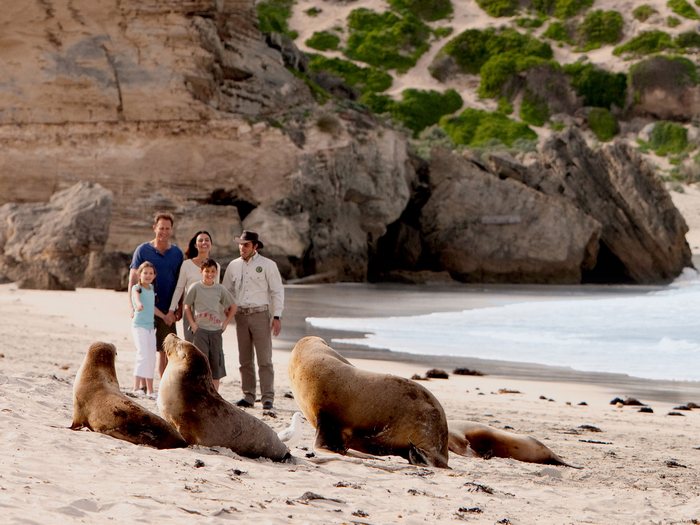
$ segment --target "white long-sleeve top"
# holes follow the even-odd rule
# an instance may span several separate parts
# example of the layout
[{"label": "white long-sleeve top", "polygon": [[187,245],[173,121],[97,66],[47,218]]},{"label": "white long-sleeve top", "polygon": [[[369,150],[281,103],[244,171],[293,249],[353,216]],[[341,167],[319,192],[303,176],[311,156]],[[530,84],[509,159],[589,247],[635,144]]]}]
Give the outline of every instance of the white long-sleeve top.
[{"label": "white long-sleeve top", "polygon": [[[178,278],[169,309],[170,311],[174,311],[177,309],[180,299],[187,291],[191,285],[202,280],[201,268],[194,263],[192,259],[186,259],[181,265]],[[220,282],[220,265],[217,264],[217,270],[215,282]]]},{"label": "white long-sleeve top", "polygon": [[256,252],[247,262],[240,257],[230,262],[225,272],[222,284],[232,293],[236,305],[240,307],[251,307],[267,305],[273,316],[281,317],[284,306],[284,286],[277,266],[275,262],[261,255]]}]

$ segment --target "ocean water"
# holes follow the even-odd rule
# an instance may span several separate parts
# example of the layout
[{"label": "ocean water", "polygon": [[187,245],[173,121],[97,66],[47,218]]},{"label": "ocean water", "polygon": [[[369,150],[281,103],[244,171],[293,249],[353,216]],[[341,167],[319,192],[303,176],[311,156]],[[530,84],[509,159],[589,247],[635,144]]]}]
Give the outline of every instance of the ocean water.
[{"label": "ocean water", "polygon": [[620,296],[568,297],[543,301],[529,301],[490,307],[403,317],[373,317],[369,318],[309,317],[306,322],[317,328],[362,332],[364,337],[333,339],[330,343],[341,341],[357,345],[423,355],[445,355],[542,364],[567,367],[580,371],[621,373],[640,378],[686,381],[700,381],[700,278],[695,270],[687,269],[674,283],[657,291]]}]

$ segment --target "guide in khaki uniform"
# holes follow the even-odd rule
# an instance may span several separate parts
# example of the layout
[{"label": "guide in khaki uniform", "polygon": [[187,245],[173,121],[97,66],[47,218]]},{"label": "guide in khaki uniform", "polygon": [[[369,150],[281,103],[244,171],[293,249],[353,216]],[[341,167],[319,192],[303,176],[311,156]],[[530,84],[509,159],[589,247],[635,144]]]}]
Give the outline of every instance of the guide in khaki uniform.
[{"label": "guide in khaki uniform", "polygon": [[254,405],[256,392],[255,357],[257,357],[261,399],[264,409],[272,409],[274,400],[274,373],[272,361],[272,335],[277,336],[281,330],[281,318],[284,302],[284,287],[276,263],[257,252],[264,247],[256,232],[244,230],[239,238],[235,239],[239,246],[240,257],[230,262],[224,274],[223,284],[231,293],[238,308],[235,315],[243,398],[238,401],[237,406],[250,407]]}]

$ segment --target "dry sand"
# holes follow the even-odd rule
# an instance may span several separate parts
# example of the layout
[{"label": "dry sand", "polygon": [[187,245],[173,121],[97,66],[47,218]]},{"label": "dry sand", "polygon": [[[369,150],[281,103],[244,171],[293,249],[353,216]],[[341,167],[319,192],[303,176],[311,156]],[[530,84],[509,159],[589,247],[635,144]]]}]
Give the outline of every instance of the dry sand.
[{"label": "dry sand", "polygon": [[[123,390],[130,389],[134,352],[130,336],[125,293],[83,288],[75,292],[20,291],[12,284],[0,286],[0,306],[2,347],[0,361],[0,508],[3,523],[220,523],[230,519],[245,523],[497,523],[529,524],[534,523],[697,523],[700,518],[700,410],[678,412],[680,416],[669,415],[677,402],[650,401],[654,413],[639,413],[636,407],[609,405],[612,397],[629,395],[629,390],[610,382],[553,381],[545,371],[528,379],[492,374],[481,377],[451,375],[449,379],[423,382],[442,403],[449,418],[473,420],[537,437],[580,470],[517,462],[513,460],[450,457],[450,470],[413,467],[398,457],[352,462],[340,459],[316,466],[304,458],[313,441],[313,429],[305,423],[300,442],[291,445],[296,464],[282,464],[242,458],[226,450],[197,447],[162,452],[95,433],[69,430],[72,414],[72,381],[89,344],[97,339],[112,342],[118,347],[117,371]],[[358,286],[343,297],[335,287],[288,287],[289,303],[295,309],[338,311],[369,315],[386,306],[384,296],[407,311],[422,307],[411,291],[384,292]],[[286,369],[290,336],[277,341],[274,357],[277,378],[276,418],[263,414],[259,406],[249,411],[279,431],[287,426],[297,408],[294,400],[284,396],[290,390]],[[234,330],[224,334],[229,375],[222,383],[221,394],[232,402],[240,397]],[[409,377],[425,373],[430,364],[352,359],[358,367]],[[466,308],[509,299],[504,294],[475,293]],[[435,309],[464,308],[464,296],[442,295]],[[283,329],[291,335],[309,330],[293,315],[290,307]],[[518,300],[530,292],[516,289],[510,300]],[[143,400],[144,406],[156,412],[155,401]],[[597,427],[601,432],[587,431],[585,425]],[[681,395],[697,391],[679,388]],[[519,393],[498,393],[502,389]]]}]

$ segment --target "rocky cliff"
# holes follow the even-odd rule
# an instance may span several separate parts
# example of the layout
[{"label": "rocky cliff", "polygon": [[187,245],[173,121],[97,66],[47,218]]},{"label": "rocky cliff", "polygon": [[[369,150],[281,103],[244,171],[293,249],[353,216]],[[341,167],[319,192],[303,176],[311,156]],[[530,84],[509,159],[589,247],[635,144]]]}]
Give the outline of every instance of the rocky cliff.
[{"label": "rocky cliff", "polygon": [[[538,168],[513,167],[513,176],[504,176],[504,165],[486,165],[443,151],[428,164],[413,156],[404,134],[347,102],[318,103],[292,66],[303,63],[269,45],[257,29],[252,0],[205,1],[47,0],[29,4],[12,0],[0,13],[0,206],[1,273],[12,279],[23,279],[16,270],[36,256],[17,247],[32,242],[32,222],[41,226],[41,216],[20,212],[18,206],[35,206],[78,184],[84,190],[110,193],[107,233],[98,241],[69,255],[119,265],[138,243],[151,238],[150,219],[158,208],[176,213],[176,241],[183,246],[195,229],[208,229],[214,236],[214,253],[223,263],[236,254],[232,239],[244,228],[260,231],[268,254],[276,259],[287,279],[322,274],[341,281],[391,277],[393,271],[447,270],[455,279],[521,282],[580,282],[590,276],[609,281],[666,282],[690,262],[683,221],[650,170],[643,172],[644,186],[639,187],[638,160],[626,151],[617,155],[590,149],[582,139],[566,134],[540,156]],[[64,285],[123,286],[123,275],[114,271],[111,281],[101,274],[53,275]],[[71,227],[68,218],[65,227],[76,236],[91,234]],[[617,220],[618,212],[635,220]],[[576,152],[567,151],[566,144],[576,144]],[[102,216],[92,226],[103,229]],[[631,237],[637,241],[618,250]]]}]

